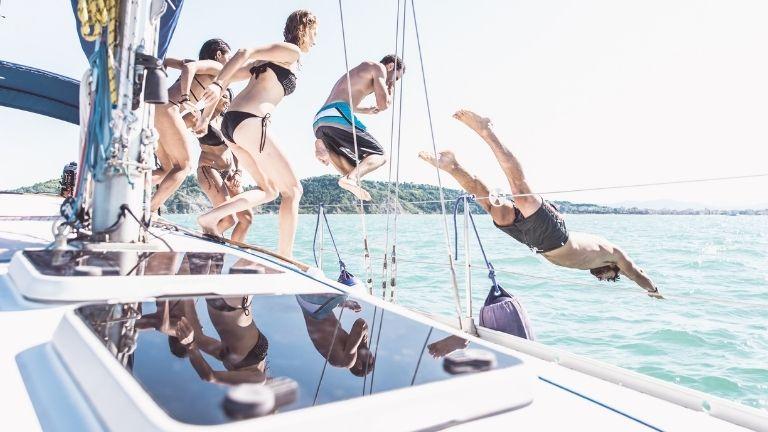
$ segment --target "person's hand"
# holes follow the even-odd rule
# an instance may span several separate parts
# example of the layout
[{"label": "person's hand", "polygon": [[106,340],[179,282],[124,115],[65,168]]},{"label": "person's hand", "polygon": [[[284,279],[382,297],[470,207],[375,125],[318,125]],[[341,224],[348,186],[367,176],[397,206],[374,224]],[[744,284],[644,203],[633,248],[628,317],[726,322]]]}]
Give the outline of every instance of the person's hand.
[{"label": "person's hand", "polygon": [[356,313],[361,311],[362,309],[361,305],[357,302],[353,300],[347,300],[342,303],[342,307],[345,308],[349,309]]},{"label": "person's hand", "polygon": [[664,298],[656,288],[655,291],[647,291],[647,295],[650,297],[658,299],[664,299]]},{"label": "person's hand", "polygon": [[195,125],[193,128],[193,132],[197,135],[200,136],[204,135],[207,131],[208,127],[208,121],[205,117],[199,116]]},{"label": "person's hand", "polygon": [[193,347],[194,339],[194,330],[186,318],[187,317],[182,317],[178,323],[176,327],[176,336],[179,340],[181,344],[186,346],[188,349]]},{"label": "person's hand", "polygon": [[207,106],[216,103],[220,100],[224,89],[222,85],[218,82],[214,81],[206,87],[201,99],[205,104]]},{"label": "person's hand", "polygon": [[239,170],[234,170],[227,178],[228,181],[231,189],[239,189],[241,186],[241,180],[242,174],[241,170],[237,169]]}]

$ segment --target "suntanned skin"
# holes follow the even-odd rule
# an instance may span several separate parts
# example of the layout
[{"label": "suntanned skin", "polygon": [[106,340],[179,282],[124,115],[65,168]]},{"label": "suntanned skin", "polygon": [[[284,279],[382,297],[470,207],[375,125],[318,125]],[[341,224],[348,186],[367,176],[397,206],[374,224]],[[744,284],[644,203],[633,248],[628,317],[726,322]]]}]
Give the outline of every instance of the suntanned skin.
[{"label": "suntanned skin", "polygon": [[[317,350],[332,366],[350,369],[356,366],[361,369],[365,369],[366,365],[362,362],[368,362],[368,371],[372,371],[373,359],[368,349],[369,331],[367,323],[361,318],[355,320],[349,333],[343,329],[337,317],[332,313],[322,319],[315,319],[307,312],[303,311],[305,322],[310,339]],[[362,309],[357,302],[347,300],[341,306],[358,312]]]},{"label": "suntanned skin", "polygon": [[[453,116],[481,136],[496,157],[509,182],[512,194],[516,196],[514,203],[507,201],[498,206],[492,205],[488,199],[481,199],[477,202],[489,213],[496,224],[500,226],[509,226],[515,221],[515,205],[524,217],[528,217],[538,210],[542,203],[541,197],[537,195],[530,195],[532,190],[526,180],[521,164],[511,151],[503,145],[494,132],[490,119],[482,117],[468,110],[460,110]],[[554,250],[541,254],[552,263],[563,267],[587,270],[609,265],[616,265],[624,275],[646,290],[650,296],[661,298],[655,285],[642,269],[637,266],[622,249],[602,237],[590,234],[570,231],[566,244]],[[475,176],[466,171],[450,151],[439,152],[438,161],[428,152],[420,152],[419,157],[453,176],[466,191],[479,197],[488,197],[490,192],[487,186]],[[610,270],[596,276],[600,281],[615,277],[615,272]]]},{"label": "suntanned skin", "polygon": [[[229,147],[242,165],[256,182],[259,187],[244,192],[217,206],[210,211],[198,217],[198,222],[204,233],[220,237],[219,221],[231,215],[275,199],[280,195],[278,253],[291,258],[298,221],[299,202],[303,192],[300,182],[293,169],[291,162],[271,131],[267,130],[263,152],[261,146],[263,128],[261,118],[253,117],[242,121],[234,132],[233,141]],[[308,52],[315,42],[317,26],[308,29],[308,34],[301,46],[286,42],[282,42],[238,50],[226,64],[205,91],[202,98],[207,105],[194,131],[203,131],[223,90],[233,82],[248,80],[248,84],[231,103],[230,110],[247,112],[262,117],[272,113],[285,96],[284,90],[271,69],[254,78],[250,73],[250,68],[266,62],[271,62],[293,71],[297,71],[300,54]]]},{"label": "suntanned skin", "polygon": [[229,59],[229,51],[219,51],[216,55],[216,60],[183,61],[178,59],[168,58],[163,62],[165,66],[181,70],[181,77],[168,90],[169,101],[178,101],[185,95],[190,96],[190,101],[183,103],[181,107],[169,102],[163,105],[157,105],[155,112],[155,126],[159,135],[157,155],[162,167],[153,171],[153,184],[157,184],[158,188],[153,195],[151,202],[151,211],[156,213],[163,204],[178,188],[191,170],[191,152],[192,142],[186,130],[187,125],[181,115],[182,110],[194,111],[195,95],[201,97],[205,89],[200,85],[208,85]]},{"label": "suntanned skin", "polygon": [[[199,156],[197,172],[198,183],[201,189],[207,196],[211,203],[215,207],[244,192],[241,182],[242,174],[239,168],[238,160],[233,154],[228,145],[215,146],[200,144],[201,151]],[[237,241],[244,241],[253,218],[253,211],[249,208],[236,213],[236,219],[231,215],[220,220],[218,224],[218,232],[223,232],[234,226],[230,239]],[[221,114],[228,109],[229,101],[229,93],[225,92],[214,113],[214,118],[209,122],[217,129],[221,129]],[[192,115],[187,115],[184,119],[189,123],[198,120]]]},{"label": "suntanned skin", "polygon": [[[346,73],[340,77],[323,105],[340,100],[346,102],[354,109],[355,114],[376,114],[385,110],[391,106],[394,82],[402,77],[403,70],[395,72],[395,63],[389,63],[385,65],[378,62],[365,61],[349,71],[349,86]],[[357,197],[364,200],[371,200],[370,194],[358,185],[358,179],[384,165],[388,159],[382,155],[370,155],[360,161],[357,167],[353,166],[347,159],[333,152],[329,152],[322,140],[317,139],[315,143],[315,154],[317,159],[325,165],[331,164],[342,176],[338,182],[341,187],[351,192]],[[360,106],[362,100],[371,94],[375,94],[376,104],[372,106]]]}]

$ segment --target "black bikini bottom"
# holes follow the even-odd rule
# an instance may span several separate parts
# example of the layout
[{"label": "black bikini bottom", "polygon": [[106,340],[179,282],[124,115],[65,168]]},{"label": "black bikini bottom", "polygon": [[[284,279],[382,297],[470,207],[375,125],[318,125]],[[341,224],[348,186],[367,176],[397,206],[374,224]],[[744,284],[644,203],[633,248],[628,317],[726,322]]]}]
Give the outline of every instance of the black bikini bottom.
[{"label": "black bikini bottom", "polygon": [[262,118],[262,131],[259,151],[262,152],[265,146],[267,126],[270,120],[271,115],[268,113],[263,116],[260,116],[252,113],[241,111],[228,111],[224,114],[221,126],[221,131],[226,139],[234,143],[233,135],[236,128],[244,121],[250,118]]}]

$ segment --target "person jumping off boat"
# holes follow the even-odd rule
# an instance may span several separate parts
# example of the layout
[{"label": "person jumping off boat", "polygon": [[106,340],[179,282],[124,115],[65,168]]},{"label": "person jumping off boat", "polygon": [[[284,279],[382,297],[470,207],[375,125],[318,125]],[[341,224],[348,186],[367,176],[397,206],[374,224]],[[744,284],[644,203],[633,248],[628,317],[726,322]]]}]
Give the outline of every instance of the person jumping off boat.
[{"label": "person jumping off boat", "polygon": [[[468,110],[459,110],[453,116],[481,136],[490,147],[506,176],[515,199],[511,202],[504,200],[498,206],[489,199],[481,199],[477,201],[491,216],[496,227],[543,256],[552,263],[563,267],[588,270],[600,281],[617,281],[621,273],[648,291],[649,296],[661,298],[657,288],[643,270],[637,266],[623,250],[602,237],[584,233],[568,231],[562,216],[551,203],[539,196],[533,195],[523,173],[521,164],[511,151],[503,145],[492,129],[491,121]],[[471,174],[457,161],[452,151],[439,152],[437,161],[430,153],[421,152],[418,157],[453,176],[466,191],[479,197],[490,197],[490,191],[483,182]]]},{"label": "person jumping off boat", "polygon": [[296,88],[296,73],[301,54],[306,53],[314,46],[318,24],[317,18],[308,10],[298,10],[289,15],[284,28],[284,41],[248,49],[240,49],[224,67],[206,90],[203,97],[207,106],[196,131],[204,131],[205,119],[209,118],[215,105],[231,82],[249,80],[248,85],[233,101],[222,122],[222,132],[234,154],[256,182],[259,187],[244,192],[221,204],[198,218],[198,223],[206,234],[220,236],[219,221],[233,214],[273,200],[280,194],[278,253],[291,258],[298,221],[299,202],[303,191],[289,159],[278,144],[276,138],[268,129],[270,118],[277,105]]},{"label": "person jumping off boat", "polygon": [[157,157],[161,166],[153,172],[153,183],[158,186],[151,199],[151,210],[154,214],[180,186],[191,170],[191,158],[192,138],[188,132],[183,113],[198,111],[192,104],[197,103],[204,90],[212,81],[230,57],[230,46],[221,39],[212,39],[205,42],[200,50],[198,61],[167,58],[164,62],[164,66],[182,70],[181,76],[168,90],[168,103],[156,106],[155,115],[155,126],[159,135]]},{"label": "person jumping off boat", "polygon": [[[343,176],[338,180],[339,186],[353,193],[357,198],[367,201],[371,200],[371,195],[358,184],[358,179],[384,165],[387,161],[382,147],[378,142],[367,130],[366,126],[358,120],[356,114],[376,114],[390,107],[395,81],[400,79],[406,70],[401,59],[395,55],[386,55],[380,62],[366,61],[355,67],[349,71],[349,87],[346,73],[339,78],[325,102],[314,118],[313,129],[317,139],[315,143],[315,155],[320,162],[326,165],[331,164]],[[361,101],[370,94],[375,94],[376,105],[366,107],[360,106]],[[354,129],[351,109],[354,105]],[[355,140],[357,145],[357,153],[355,153]]]},{"label": "person jumping off boat", "polygon": [[[211,203],[215,207],[244,191],[241,183],[242,175],[237,158],[231,152],[220,130],[223,115],[227,110],[233,94],[229,88],[222,96],[221,100],[214,110],[214,118],[209,122],[205,134],[198,137],[201,150],[198,162],[197,175],[198,184]],[[234,226],[230,239],[237,241],[244,241],[253,218],[253,210],[249,208],[236,213],[235,218],[231,215],[219,221],[218,230],[222,233]]]}]

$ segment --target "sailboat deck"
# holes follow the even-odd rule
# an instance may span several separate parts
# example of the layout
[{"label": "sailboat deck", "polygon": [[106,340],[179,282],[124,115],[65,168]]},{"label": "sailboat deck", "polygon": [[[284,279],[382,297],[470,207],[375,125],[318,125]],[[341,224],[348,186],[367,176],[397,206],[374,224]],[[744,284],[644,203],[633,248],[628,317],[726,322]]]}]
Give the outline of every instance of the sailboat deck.
[{"label": "sailboat deck", "polygon": [[[262,418],[194,428],[228,430],[249,429],[259,424],[260,430],[295,428],[307,428],[307,418],[314,418],[313,428],[359,429],[364,420],[368,430],[405,430],[424,427],[423,421],[434,419],[433,428],[451,427],[469,430],[554,430],[558,429],[645,430],[748,430],[701,411],[672,402],[699,393],[672,384],[645,377],[649,387],[663,388],[671,396],[663,398],[600,379],[598,370],[612,371],[636,383],[638,374],[586,359],[576,367],[568,364],[573,358],[550,361],[557,351],[528,341],[505,342],[501,336],[481,333],[482,338],[464,335],[451,327],[417,313],[363,294],[352,293],[352,297],[410,321],[429,326],[443,333],[459,335],[471,343],[523,362],[509,378],[467,388],[468,380],[461,378],[403,388],[374,394],[377,405],[366,404],[359,398],[334,402],[325,406],[300,409]],[[4,384],[1,397],[14,429],[60,428],[74,430],[131,429],[141,426],[188,430],[191,426],[173,419],[146,395],[117,362],[98,360],[108,351],[86,338],[74,338],[78,323],[65,332],[66,323],[77,322],[74,310],[86,302],[52,302],[32,301],[22,295],[23,290],[9,274],[9,260],[0,260],[0,377]],[[260,290],[258,281],[247,291],[252,294],[278,297],[305,293],[340,292],[346,288],[328,280],[316,281],[279,262],[160,229],[159,234],[176,249],[213,253],[231,253],[280,269],[289,284],[279,289]],[[42,247],[51,239],[50,220],[23,220],[6,217],[0,221],[0,247],[8,252],[32,246]],[[128,277],[133,287],[118,298],[154,301],[159,291],[178,282],[180,276]],[[738,420],[756,430],[768,430],[768,416],[760,411],[710,397],[740,416]],[[210,295],[213,290],[201,288],[212,280],[225,281],[231,276],[261,281],[275,274],[211,275],[210,280],[188,285],[186,295]],[[114,395],[115,401],[130,400],[134,405],[107,415],[96,395]],[[96,387],[82,380],[82,370],[107,377]],[[41,197],[14,196],[17,203],[41,204]],[[474,419],[472,412],[481,413],[478,402],[498,406]],[[80,342],[99,355],[78,357],[83,350],[74,346]],[[216,290],[217,295],[243,293],[242,289],[223,288]],[[356,417],[347,423],[338,420],[351,411]],[[396,407],[397,411],[383,410],[380,404]],[[179,296],[182,290],[169,289],[168,294]],[[2,209],[0,216],[15,216]],[[409,369],[402,372],[409,377],[414,371]],[[510,401],[507,409],[502,409],[505,399]],[[728,419],[728,411],[718,416]],[[273,331],[272,340],[280,346]],[[548,355],[533,355],[537,350]],[[485,373],[471,374],[481,378]]]}]

